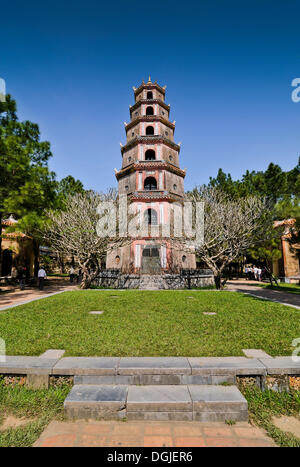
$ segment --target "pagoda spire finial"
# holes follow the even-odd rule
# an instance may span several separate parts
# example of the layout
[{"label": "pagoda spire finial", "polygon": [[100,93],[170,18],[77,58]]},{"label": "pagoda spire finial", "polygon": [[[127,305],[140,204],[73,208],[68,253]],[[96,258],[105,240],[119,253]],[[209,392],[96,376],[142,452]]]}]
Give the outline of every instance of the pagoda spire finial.
[{"label": "pagoda spire finial", "polygon": [[151,83],[151,77],[149,73],[149,76],[148,83]]}]

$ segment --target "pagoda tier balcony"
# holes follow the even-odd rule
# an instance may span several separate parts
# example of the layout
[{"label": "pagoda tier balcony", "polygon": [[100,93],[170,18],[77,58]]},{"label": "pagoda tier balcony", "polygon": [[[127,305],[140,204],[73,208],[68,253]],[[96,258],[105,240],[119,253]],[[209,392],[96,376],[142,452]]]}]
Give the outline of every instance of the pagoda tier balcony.
[{"label": "pagoda tier balcony", "polygon": [[164,118],[164,117],[156,115],[145,115],[143,116],[139,116],[132,120],[132,121],[125,125],[125,131],[127,131],[137,124],[143,122],[160,122],[167,126],[174,131],[175,127],[175,123],[171,123],[169,120]]},{"label": "pagoda tier balcony", "polygon": [[136,102],[133,106],[130,106],[130,113],[134,112],[140,105],[145,104],[150,105],[154,104],[158,104],[162,107],[167,111],[169,112],[170,110],[170,105],[165,104],[161,99],[140,99],[140,100]]},{"label": "pagoda tier balcony", "polygon": [[133,147],[139,144],[148,144],[152,145],[156,143],[160,143],[164,144],[177,151],[180,152],[180,146],[169,139],[162,135],[150,135],[142,136],[138,135],[131,140],[123,146],[121,147],[121,151],[122,155],[124,153]]},{"label": "pagoda tier balcony", "polygon": [[175,194],[165,190],[140,190],[142,191],[137,191],[133,192],[130,196],[130,200],[133,201],[142,201],[146,202],[159,201],[168,201],[170,202],[183,201],[183,196]]},{"label": "pagoda tier balcony", "polygon": [[136,95],[140,93],[143,89],[151,90],[156,89],[160,91],[164,96],[166,87],[161,87],[158,83],[154,82],[155,83],[149,82],[145,83],[144,81],[138,88],[133,87],[134,91],[135,96]]},{"label": "pagoda tier balcony", "polygon": [[118,180],[127,175],[135,171],[146,170],[166,170],[180,176],[184,178],[186,174],[186,171],[181,169],[177,166],[166,161],[162,160],[141,160],[135,162],[120,170],[115,172],[116,178]]}]

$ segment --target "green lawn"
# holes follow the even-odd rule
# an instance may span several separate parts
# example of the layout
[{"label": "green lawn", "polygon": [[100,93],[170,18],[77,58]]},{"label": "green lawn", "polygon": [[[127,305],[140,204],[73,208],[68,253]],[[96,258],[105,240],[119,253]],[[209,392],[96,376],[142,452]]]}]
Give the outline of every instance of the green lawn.
[{"label": "green lawn", "polygon": [[265,430],[269,436],[273,438],[277,445],[284,447],[300,447],[300,439],[287,432],[284,432],[275,426],[272,420],[273,417],[288,416],[294,416],[299,418],[300,410],[300,391],[281,392],[277,392],[269,390],[261,391],[257,388],[253,388],[241,389],[248,402],[249,418],[252,422]]},{"label": "green lawn", "polygon": [[[0,337],[6,341],[7,355],[38,355],[50,348],[66,350],[66,355],[81,356],[227,356],[242,355],[242,348],[260,348],[273,355],[290,355],[292,350],[291,341],[300,336],[300,312],[285,306],[233,292],[199,291],[82,291],[78,290],[53,296],[0,312]],[[90,310],[106,311],[101,315],[89,315]],[[207,316],[202,312],[216,312],[216,315]]]},{"label": "green lawn", "polygon": [[[4,378],[0,378],[0,447],[24,447],[31,446],[39,437],[50,421],[55,418],[63,419],[63,403],[70,389],[69,385],[65,384],[60,387],[52,387],[48,390],[32,390],[28,389],[24,386],[15,385],[14,387],[5,385]],[[27,423],[22,426],[14,427],[3,429],[3,423],[8,415],[27,420]]]}]

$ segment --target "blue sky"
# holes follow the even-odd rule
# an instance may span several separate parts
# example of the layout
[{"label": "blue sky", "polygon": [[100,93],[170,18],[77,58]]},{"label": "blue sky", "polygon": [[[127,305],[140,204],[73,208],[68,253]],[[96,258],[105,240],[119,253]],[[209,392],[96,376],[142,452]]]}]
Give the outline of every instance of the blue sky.
[{"label": "blue sky", "polygon": [[43,139],[50,140],[54,156],[50,165],[60,179],[69,174],[82,180],[86,188],[101,190],[116,185],[113,169],[121,166],[120,142],[125,142],[124,121],[129,121],[129,104],[133,104],[132,86],[137,86],[150,75],[162,85],[167,85],[166,103],[171,104],[171,120],[176,120],[175,140],[182,141],[181,166],[188,169],[185,184],[186,189],[205,182],[221,167],[237,179],[247,170],[264,170],[272,160],[287,170],[295,166],[300,152],[300,104],[291,101],[291,81],[300,75],[300,36],[299,32],[300,0],[257,0],[247,1],[219,0],[177,1],[165,0],[149,2],[117,0],[113,2],[91,1],[25,1],[1,2],[1,39],[0,77],[5,79],[7,90],[17,100],[20,118],[38,122]]}]

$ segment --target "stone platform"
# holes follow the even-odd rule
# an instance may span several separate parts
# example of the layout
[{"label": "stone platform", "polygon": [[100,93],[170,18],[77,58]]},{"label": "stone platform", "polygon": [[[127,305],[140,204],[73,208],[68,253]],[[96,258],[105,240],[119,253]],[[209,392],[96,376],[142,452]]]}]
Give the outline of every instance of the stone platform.
[{"label": "stone platform", "polygon": [[[58,358],[45,358],[44,354],[38,357],[20,356],[6,356],[4,361],[0,362],[0,375],[24,375],[39,378],[47,385],[50,376],[56,377],[65,376],[74,377],[75,384],[124,385],[197,385],[201,384],[210,385],[227,383],[235,384],[238,378],[255,378],[262,390],[270,379],[278,378],[287,381],[289,377],[300,378],[300,362],[290,357],[249,358],[245,357],[102,357],[69,357],[59,358],[60,352],[56,350]],[[45,355],[56,355],[52,352]]]},{"label": "stone platform", "polygon": [[165,421],[169,420],[186,421],[224,421],[228,420],[237,421],[248,421],[248,408],[246,400],[235,386],[194,385],[190,386],[182,385],[141,386],[105,385],[75,385],[66,399],[64,404],[66,415],[71,418],[100,419],[154,420]]},{"label": "stone platform", "polygon": [[125,289],[156,290],[166,290],[170,289],[174,290],[178,290],[190,288],[196,288],[209,287],[214,285],[214,280],[212,272],[208,269],[191,270],[185,271],[179,274],[125,274],[118,270],[112,270],[103,270],[93,282],[94,285],[106,288]]}]

